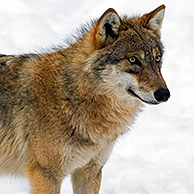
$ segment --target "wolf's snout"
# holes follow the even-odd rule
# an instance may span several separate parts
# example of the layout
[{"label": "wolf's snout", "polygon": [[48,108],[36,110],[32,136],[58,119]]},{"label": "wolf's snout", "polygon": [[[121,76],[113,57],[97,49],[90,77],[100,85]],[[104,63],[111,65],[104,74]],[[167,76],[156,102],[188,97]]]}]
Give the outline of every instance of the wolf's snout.
[{"label": "wolf's snout", "polygon": [[157,90],[154,94],[155,99],[159,102],[165,102],[169,99],[170,95],[170,93],[168,89],[165,89],[161,88]]}]

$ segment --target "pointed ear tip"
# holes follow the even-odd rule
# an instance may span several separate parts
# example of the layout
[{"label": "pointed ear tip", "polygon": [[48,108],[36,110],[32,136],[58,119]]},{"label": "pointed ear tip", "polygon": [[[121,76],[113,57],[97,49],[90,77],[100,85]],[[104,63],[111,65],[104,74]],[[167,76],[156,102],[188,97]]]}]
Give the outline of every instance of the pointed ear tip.
[{"label": "pointed ear tip", "polygon": [[109,14],[112,14],[113,13],[117,15],[118,15],[116,11],[112,8],[110,8],[106,10],[101,16],[98,21],[102,21],[100,20]]},{"label": "pointed ear tip", "polygon": [[114,8],[108,8],[107,11],[115,11]]},{"label": "pointed ear tip", "polygon": [[110,8],[106,10],[105,13],[113,12],[117,14],[117,13],[114,8]]},{"label": "pointed ear tip", "polygon": [[159,10],[165,9],[167,7],[163,4],[157,8],[161,9]]}]

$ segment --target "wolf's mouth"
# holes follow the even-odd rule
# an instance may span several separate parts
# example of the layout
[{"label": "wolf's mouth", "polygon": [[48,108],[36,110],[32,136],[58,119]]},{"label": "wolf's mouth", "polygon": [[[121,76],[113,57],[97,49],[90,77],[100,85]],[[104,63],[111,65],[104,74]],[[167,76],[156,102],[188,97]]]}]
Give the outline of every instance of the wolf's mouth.
[{"label": "wolf's mouth", "polygon": [[155,105],[159,103],[155,102],[152,102],[144,100],[136,94],[133,90],[129,89],[127,90],[130,95],[137,98],[142,101],[148,104],[152,104]]},{"label": "wolf's mouth", "polygon": [[133,96],[139,98],[141,101],[141,99],[138,95],[134,94],[136,93],[132,91],[134,90],[129,89],[127,90],[128,92],[129,93]]}]

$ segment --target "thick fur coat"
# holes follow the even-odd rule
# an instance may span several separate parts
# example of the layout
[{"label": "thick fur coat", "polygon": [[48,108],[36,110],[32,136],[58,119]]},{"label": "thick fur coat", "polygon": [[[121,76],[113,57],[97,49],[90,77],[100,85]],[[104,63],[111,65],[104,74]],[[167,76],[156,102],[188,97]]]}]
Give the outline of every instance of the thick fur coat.
[{"label": "thick fur coat", "polygon": [[109,9],[87,30],[73,43],[66,48],[60,49],[53,52],[40,54],[28,54],[16,56],[0,55],[0,62],[0,174],[10,173],[15,175],[20,174],[27,176],[31,185],[31,194],[59,194],[62,180],[68,174],[72,175],[73,190],[75,194],[98,194],[100,186],[102,169],[108,158],[115,142],[119,135],[123,134],[141,108],[142,101],[151,104],[157,104],[168,100],[170,94],[161,74],[161,62],[163,51],[163,47],[160,41],[160,30],[164,14],[165,6],[163,5],[155,10],[140,17],[126,18],[120,18],[114,9]]}]

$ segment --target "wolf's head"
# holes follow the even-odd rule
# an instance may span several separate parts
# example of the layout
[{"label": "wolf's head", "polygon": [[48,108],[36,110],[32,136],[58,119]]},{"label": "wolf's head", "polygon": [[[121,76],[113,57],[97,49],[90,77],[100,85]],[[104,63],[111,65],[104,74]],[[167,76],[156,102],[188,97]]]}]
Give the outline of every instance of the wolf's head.
[{"label": "wolf's head", "polygon": [[93,73],[99,80],[98,84],[100,84],[105,91],[111,92],[119,96],[127,97],[129,95],[139,99],[147,103],[156,104],[167,101],[170,96],[170,93],[161,74],[162,59],[163,53],[163,47],[160,41],[160,32],[165,10],[165,6],[163,5],[153,11],[140,17],[126,18],[128,17],[120,18],[114,9],[108,9],[93,26],[92,33],[92,37],[91,41],[95,51],[92,54],[89,60]]}]

